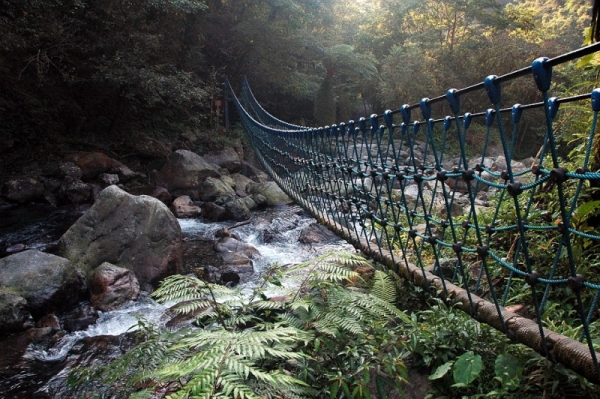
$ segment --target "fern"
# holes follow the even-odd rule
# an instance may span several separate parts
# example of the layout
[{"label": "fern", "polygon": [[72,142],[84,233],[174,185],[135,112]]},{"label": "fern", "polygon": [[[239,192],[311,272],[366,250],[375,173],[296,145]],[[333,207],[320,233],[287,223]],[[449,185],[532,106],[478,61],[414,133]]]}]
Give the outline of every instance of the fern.
[{"label": "fern", "polygon": [[[124,356],[105,367],[89,369],[74,375],[74,379],[89,386],[112,385],[115,398],[124,397],[146,398],[152,396],[153,388],[161,384],[176,389],[169,398],[264,398],[293,399],[336,395],[329,392],[329,385],[341,382],[330,375],[336,372],[361,393],[365,389],[359,381],[364,373],[372,373],[377,381],[397,386],[402,377],[403,363],[390,341],[394,337],[388,330],[388,325],[411,320],[394,306],[396,286],[393,280],[381,272],[375,272],[370,287],[358,289],[351,287],[356,283],[367,284],[354,269],[367,263],[363,257],[346,252],[333,252],[284,270],[276,266],[265,275],[263,283],[249,295],[237,290],[204,282],[193,276],[172,276],[164,280],[153,296],[160,302],[176,302],[173,311],[199,317],[197,323],[208,327],[169,332],[144,324],[140,333],[146,339]],[[135,392],[141,385],[146,387]]]}]

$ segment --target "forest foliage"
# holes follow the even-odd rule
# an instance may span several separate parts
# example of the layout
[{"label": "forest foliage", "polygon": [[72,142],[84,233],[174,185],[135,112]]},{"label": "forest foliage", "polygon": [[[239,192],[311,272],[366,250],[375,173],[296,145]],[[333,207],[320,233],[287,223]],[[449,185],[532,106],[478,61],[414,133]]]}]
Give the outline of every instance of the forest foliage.
[{"label": "forest foliage", "polygon": [[[215,100],[221,97],[222,76],[227,74],[232,82],[240,82],[243,75],[247,75],[257,97],[269,111],[285,121],[321,125],[418,102],[421,97],[441,95],[451,87],[461,88],[479,82],[489,74],[500,75],[528,65],[538,56],[555,56],[581,46],[592,8],[588,0],[514,0],[510,2],[490,0],[397,0],[368,2],[357,0],[52,0],[6,0],[0,11],[0,136],[30,146],[42,142],[51,146],[58,137],[113,137],[125,139],[137,131],[155,134],[175,134],[187,127],[210,123]],[[585,83],[593,89],[594,77],[557,71],[555,80],[568,86]],[[518,86],[506,101],[525,103],[538,95],[533,84]]]}]

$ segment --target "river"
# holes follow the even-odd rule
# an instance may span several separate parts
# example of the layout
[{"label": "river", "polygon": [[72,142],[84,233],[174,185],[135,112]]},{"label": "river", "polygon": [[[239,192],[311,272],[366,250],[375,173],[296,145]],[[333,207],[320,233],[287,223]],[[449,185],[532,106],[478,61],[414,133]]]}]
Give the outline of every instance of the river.
[{"label": "river", "polygon": [[[0,398],[40,399],[65,397],[66,376],[73,367],[95,363],[104,363],[122,354],[132,343],[127,333],[135,330],[140,317],[162,326],[169,320],[164,311],[169,307],[156,303],[148,294],[141,294],[137,301],[115,311],[101,312],[98,321],[85,330],[69,333],[48,343],[31,344],[19,351],[19,340],[0,342]],[[345,249],[352,251],[353,247],[341,239],[325,244],[303,244],[298,241],[302,231],[316,221],[295,205],[270,208],[252,213],[251,223],[231,230],[238,235],[241,241],[251,244],[259,250],[260,254],[254,261],[255,276],[270,265],[276,262],[282,265],[301,262],[334,250]],[[185,241],[212,241],[217,230],[230,226],[233,222],[205,223],[199,219],[179,219]],[[39,237],[38,241],[48,242],[55,225],[45,226],[43,221],[33,220]],[[12,237],[26,236],[31,227],[22,226],[20,231],[12,231]],[[28,246],[36,247],[36,239],[27,239]],[[255,278],[244,284],[249,290],[255,282]],[[54,217],[45,217],[44,220],[55,221]],[[38,234],[45,229],[47,234]]]}]

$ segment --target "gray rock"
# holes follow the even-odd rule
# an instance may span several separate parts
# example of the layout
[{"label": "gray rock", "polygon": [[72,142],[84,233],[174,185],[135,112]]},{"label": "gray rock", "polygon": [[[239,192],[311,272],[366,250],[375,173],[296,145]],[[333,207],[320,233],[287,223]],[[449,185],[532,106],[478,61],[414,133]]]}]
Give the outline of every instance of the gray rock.
[{"label": "gray rock", "polygon": [[263,183],[252,183],[247,186],[247,192],[252,195],[258,194],[263,195],[266,199],[267,204],[270,206],[278,205],[289,204],[293,202],[277,185],[275,182],[265,182]]},{"label": "gray rock", "polygon": [[259,251],[253,246],[249,244],[241,242],[233,238],[229,237],[225,237],[218,240],[214,245],[214,250],[219,253],[235,252],[240,253],[249,258],[259,254]]},{"label": "gray rock", "polygon": [[157,199],[167,205],[171,204],[171,195],[167,189],[163,187],[153,186],[148,186],[144,187],[140,187],[129,191],[130,194],[138,196],[141,195],[146,195]]},{"label": "gray rock", "polygon": [[331,243],[339,240],[339,238],[325,227],[317,223],[313,223],[301,232],[299,239],[300,242],[306,244],[322,244]]},{"label": "gray rock", "polygon": [[247,177],[239,173],[235,173],[230,175],[231,179],[233,180],[235,184],[234,188],[237,196],[242,197],[246,197],[247,195],[246,188],[250,183],[254,183],[254,181],[253,181]]},{"label": "gray rock", "polygon": [[59,254],[70,260],[87,273],[91,271],[102,263],[107,262],[133,271],[144,289],[156,284],[163,278],[179,271],[182,263],[181,229],[177,220],[171,212],[163,203],[152,197],[130,195],[116,186],[109,186],[100,193],[95,203],[59,240]]},{"label": "gray rock", "polygon": [[105,187],[111,185],[118,184],[119,182],[119,176],[116,174],[104,173],[102,173],[98,175],[98,179],[102,184]]},{"label": "gray rock", "polygon": [[133,271],[115,266],[107,262],[105,262],[98,266],[93,272],[88,280],[88,285],[90,293],[90,301],[95,308],[104,311],[113,310],[138,298],[140,288],[139,284],[133,272]]},{"label": "gray rock", "polygon": [[61,200],[66,203],[81,204],[89,201],[91,197],[92,191],[91,187],[87,184],[80,180],[75,179],[70,177],[66,177],[63,182],[59,190],[58,195]]},{"label": "gray rock", "polygon": [[231,173],[236,173],[242,171],[242,163],[238,154],[233,148],[229,147],[225,147],[224,149],[218,152],[214,152],[204,155],[203,157],[206,161],[219,166],[220,167],[226,169]]},{"label": "gray rock", "polygon": [[227,184],[219,178],[208,177],[205,181],[200,184],[200,197],[202,201],[211,202],[226,202],[227,199],[235,197],[235,192],[231,186]]},{"label": "gray rock", "polygon": [[26,203],[43,197],[44,193],[44,185],[36,179],[25,177],[7,181],[2,188],[2,195],[8,200],[20,203]]},{"label": "gray rock", "polygon": [[27,306],[27,301],[22,297],[6,290],[7,289],[0,289],[0,333],[4,334],[8,334],[23,331],[32,325],[32,318]]},{"label": "gray rock", "polygon": [[179,150],[172,154],[171,158],[158,174],[156,180],[157,185],[167,188],[171,194],[177,196],[184,195],[188,195],[193,199],[199,199],[201,191],[201,183],[209,177],[218,178],[221,174],[214,166],[195,153],[185,150]]},{"label": "gray rock", "polygon": [[63,311],[76,303],[79,298],[80,289],[83,284],[82,279],[73,263],[68,260],[55,255],[41,252],[37,250],[28,250],[0,259],[0,287],[5,289],[24,298],[27,302],[27,306],[33,316],[37,318],[54,311]]},{"label": "gray rock", "polygon": [[221,221],[225,220],[225,215],[226,211],[224,207],[211,202],[207,202],[204,206],[202,214],[205,220],[215,222]]},{"label": "gray rock", "polygon": [[58,176],[61,178],[69,177],[73,179],[78,180],[82,178],[82,172],[80,168],[76,164],[72,162],[64,162],[59,165],[59,171]]},{"label": "gray rock", "polygon": [[255,182],[261,183],[266,182],[270,180],[269,176],[264,172],[258,168],[251,164],[247,162],[242,162],[242,167],[241,174],[247,177]]},{"label": "gray rock", "polygon": [[226,211],[224,217],[231,220],[238,221],[242,221],[250,219],[250,211],[246,204],[246,201],[239,199],[235,199],[226,203],[224,207]]},{"label": "gray rock", "polygon": [[199,217],[201,214],[201,208],[194,203],[189,196],[180,196],[174,200],[170,208],[174,215],[178,218],[190,218]]}]

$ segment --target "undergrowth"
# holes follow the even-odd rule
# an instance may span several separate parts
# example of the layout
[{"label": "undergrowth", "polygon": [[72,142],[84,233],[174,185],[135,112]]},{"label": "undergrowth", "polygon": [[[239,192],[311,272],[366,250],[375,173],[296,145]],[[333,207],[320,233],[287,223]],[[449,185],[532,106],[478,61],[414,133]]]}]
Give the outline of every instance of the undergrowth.
[{"label": "undergrowth", "polygon": [[[506,336],[409,284],[393,273],[378,270],[362,257],[345,252],[333,252],[286,269],[276,265],[266,272],[260,285],[250,292],[207,283],[195,277],[178,275],[167,278],[153,295],[160,302],[175,302],[174,311],[195,319],[194,326],[171,332],[140,320],[137,333],[140,343],[124,356],[107,365],[74,370],[69,377],[74,397],[110,398],[400,398],[407,384],[408,366],[429,378],[428,398],[483,397],[522,398],[600,398],[598,388],[574,373],[548,361],[525,346],[513,343]],[[397,308],[413,309],[410,315]]]}]

